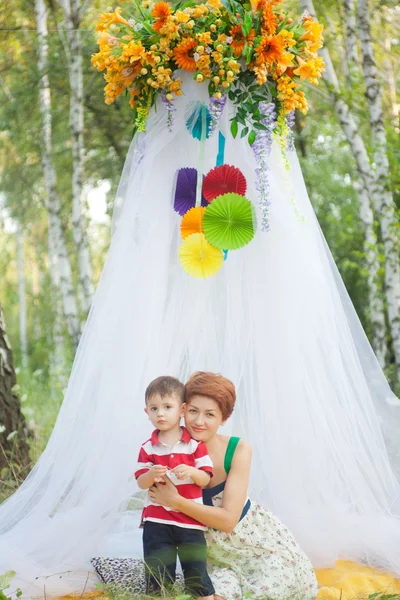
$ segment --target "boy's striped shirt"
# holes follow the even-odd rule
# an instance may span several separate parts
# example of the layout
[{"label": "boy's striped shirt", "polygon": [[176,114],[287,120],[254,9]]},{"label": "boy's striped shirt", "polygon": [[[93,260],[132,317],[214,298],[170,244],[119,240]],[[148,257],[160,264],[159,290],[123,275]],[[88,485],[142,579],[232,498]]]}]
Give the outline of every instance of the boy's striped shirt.
[{"label": "boy's striped shirt", "polygon": [[[204,443],[193,440],[186,428],[182,428],[182,438],[172,447],[168,446],[160,441],[158,437],[158,429],[153,432],[151,438],[142,444],[139,454],[137,467],[135,473],[136,478],[149,471],[153,465],[162,465],[171,470],[180,465],[185,464],[213,475],[213,466]],[[186,528],[205,530],[208,528],[189,516],[175,510],[152,503],[148,495],[142,516],[143,521],[151,521],[174,525]],[[192,479],[179,480],[173,473],[168,472],[168,476],[177,487],[179,494],[183,497],[202,504],[202,488],[193,483]]]}]

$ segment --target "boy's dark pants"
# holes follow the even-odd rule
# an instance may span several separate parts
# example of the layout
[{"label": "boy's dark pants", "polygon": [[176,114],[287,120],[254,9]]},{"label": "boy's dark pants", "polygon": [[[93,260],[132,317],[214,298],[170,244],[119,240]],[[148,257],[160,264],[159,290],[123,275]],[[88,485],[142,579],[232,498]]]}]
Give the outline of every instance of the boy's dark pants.
[{"label": "boy's dark pants", "polygon": [[194,596],[208,596],[214,594],[214,588],[206,568],[206,558],[207,550],[205,537],[203,531],[166,524],[146,521],[144,525],[143,538],[144,557],[146,568],[146,583],[147,593],[154,593],[165,587],[170,587],[175,581],[177,555],[179,557],[183,572],[187,591]]}]

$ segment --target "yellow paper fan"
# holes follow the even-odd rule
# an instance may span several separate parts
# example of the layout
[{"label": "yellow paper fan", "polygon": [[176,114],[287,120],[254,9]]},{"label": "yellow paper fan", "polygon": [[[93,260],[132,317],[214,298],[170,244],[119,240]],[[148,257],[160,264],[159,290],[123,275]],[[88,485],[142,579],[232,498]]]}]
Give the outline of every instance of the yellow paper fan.
[{"label": "yellow paper fan", "polygon": [[194,277],[204,279],[217,273],[223,265],[224,259],[223,252],[208,243],[203,233],[195,233],[186,238],[181,244],[179,252],[180,261],[183,268],[188,274]]},{"label": "yellow paper fan", "polygon": [[203,233],[203,229],[202,224],[205,207],[198,206],[191,209],[183,216],[181,223],[181,234],[183,239],[185,239],[189,236],[196,233]]}]

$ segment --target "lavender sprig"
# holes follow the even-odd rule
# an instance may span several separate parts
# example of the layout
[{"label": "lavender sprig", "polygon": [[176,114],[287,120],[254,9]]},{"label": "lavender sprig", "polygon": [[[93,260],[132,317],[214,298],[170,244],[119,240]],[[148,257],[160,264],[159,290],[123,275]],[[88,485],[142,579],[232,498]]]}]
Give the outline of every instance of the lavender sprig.
[{"label": "lavender sprig", "polygon": [[225,106],[228,96],[224,95],[220,98],[216,98],[213,94],[210,98],[208,109],[211,117],[210,132],[210,136],[215,132],[217,128]]},{"label": "lavender sprig", "polygon": [[176,109],[172,100],[167,97],[167,94],[164,90],[161,94],[161,98],[164,108],[167,110],[168,114],[167,121],[168,129],[171,133],[172,131],[174,117],[173,113],[177,110]]},{"label": "lavender sprig", "polygon": [[289,130],[287,137],[286,146],[288,151],[294,151],[295,146],[294,145],[294,139],[293,128],[295,124],[295,112],[294,110],[290,112],[289,112],[287,116],[286,117],[286,125],[288,126]]},{"label": "lavender sprig", "polygon": [[269,187],[270,187],[268,175],[269,168],[268,165],[268,159],[270,155],[273,139],[273,132],[276,126],[276,112],[274,103],[259,102],[259,110],[264,116],[261,122],[267,129],[257,131],[256,138],[252,146],[257,165],[256,172],[256,186],[258,191],[259,203],[262,213],[261,230],[265,232],[269,231],[269,208],[270,204],[269,193]]}]

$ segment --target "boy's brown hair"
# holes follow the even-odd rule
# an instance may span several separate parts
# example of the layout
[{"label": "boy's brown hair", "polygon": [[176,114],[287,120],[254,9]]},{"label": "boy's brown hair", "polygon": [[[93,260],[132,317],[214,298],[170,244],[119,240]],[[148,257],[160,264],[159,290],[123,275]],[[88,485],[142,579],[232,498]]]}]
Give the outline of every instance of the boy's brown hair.
[{"label": "boy's brown hair", "polygon": [[166,396],[171,396],[175,393],[183,404],[184,400],[184,392],[185,388],[183,383],[182,383],[177,379],[173,377],[169,376],[160,376],[152,381],[148,386],[145,392],[145,400],[146,404],[152,397],[159,394],[162,398]]}]

